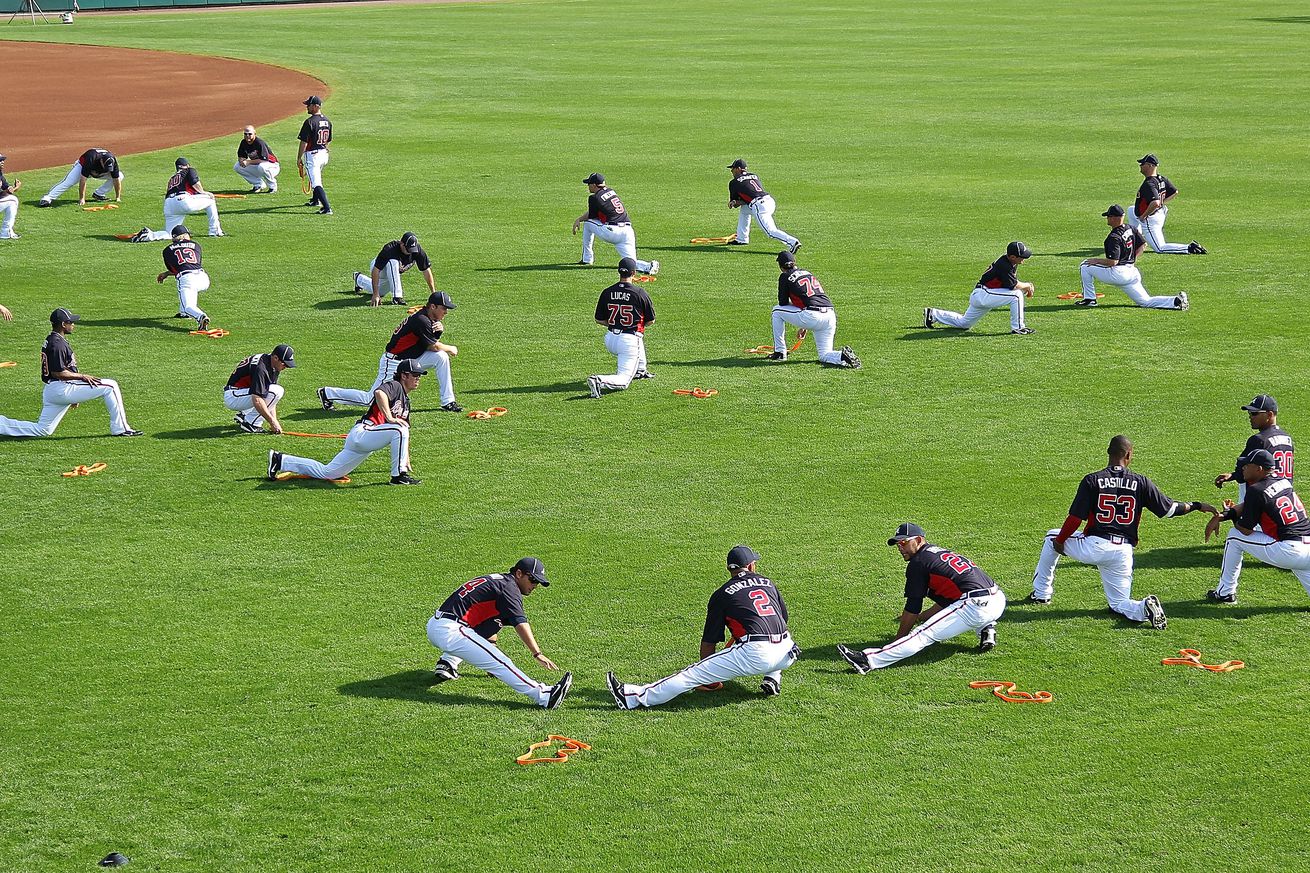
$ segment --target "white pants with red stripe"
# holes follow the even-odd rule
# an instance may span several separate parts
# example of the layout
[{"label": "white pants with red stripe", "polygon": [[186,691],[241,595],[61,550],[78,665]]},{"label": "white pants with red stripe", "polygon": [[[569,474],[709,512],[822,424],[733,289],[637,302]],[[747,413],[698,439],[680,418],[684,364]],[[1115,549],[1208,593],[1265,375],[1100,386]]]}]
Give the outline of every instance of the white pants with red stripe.
[{"label": "white pants with red stripe", "polygon": [[346,435],[344,447],[333,460],[325,464],[313,460],[287,454],[282,455],[281,470],[320,479],[333,480],[341,478],[357,468],[373,452],[390,446],[391,458],[391,476],[397,476],[410,469],[409,448],[409,429],[406,425],[388,423],[376,424],[357,422]]},{"label": "white pants with red stripe", "polygon": [[788,634],[781,642],[758,641],[738,643],[714,653],[674,674],[647,685],[623,684],[624,699],[628,709],[656,706],[667,702],[701,685],[728,681],[742,677],[761,675],[780,681],[781,671],[794,663],[799,651]]},{"label": "white pants with red stripe", "polygon": [[204,213],[208,218],[208,232],[211,237],[223,234],[213,193],[205,192],[194,194],[178,194],[165,197],[163,203],[163,229],[159,231],[151,231],[148,238],[152,241],[163,241],[172,239],[172,228],[185,223],[185,219],[188,215]]},{"label": "white pants with red stripe", "polygon": [[[1094,565],[1098,568],[1109,607],[1133,621],[1145,621],[1146,615],[1143,600],[1131,599],[1133,564],[1133,546],[1126,542],[1116,543],[1098,536],[1087,536],[1077,531],[1064,542],[1066,556],[1082,563]],[[1059,530],[1050,530],[1046,536],[1033,581],[1033,593],[1041,598],[1048,599],[1053,596],[1054,571],[1060,557],[1053,544]]]},{"label": "white pants with red stripe", "polygon": [[1095,300],[1094,282],[1097,281],[1120,288],[1136,305],[1148,308],[1178,309],[1174,296],[1153,296],[1148,293],[1143,285],[1140,273],[1135,265],[1120,265],[1111,267],[1084,264],[1080,268],[1083,295],[1084,299]]},{"label": "white pants with red stripe", "polygon": [[19,201],[17,196],[10,194],[0,198],[0,239],[7,239],[11,237],[19,205]]},{"label": "white pants with red stripe", "polygon": [[776,352],[787,352],[785,337],[785,325],[789,324],[809,331],[814,337],[819,361],[828,364],[840,364],[842,360],[841,352],[833,350],[837,323],[835,310],[830,309],[824,310],[802,309],[795,306],[775,306],[772,312],[772,323],[773,345]]},{"label": "white pants with red stripe", "polygon": [[[241,418],[248,423],[261,428],[265,422],[254,406],[254,397],[246,389],[224,389],[224,403],[227,408],[239,413]],[[271,411],[275,411],[278,403],[284,395],[284,388],[278,384],[270,384],[269,389],[269,395],[263,399]]]},{"label": "white pants with red stripe", "polygon": [[966,313],[962,314],[950,310],[929,309],[929,315],[934,322],[950,328],[969,329],[993,309],[1008,306],[1010,310],[1011,330],[1018,330],[1025,327],[1024,316],[1024,293],[1015,289],[990,289],[980,286],[971,293]]},{"label": "white pants with red stripe", "polygon": [[306,151],[303,156],[303,162],[305,173],[311,189],[322,186],[322,175],[323,169],[329,161],[329,149],[325,147]]},{"label": "white pants with red stripe", "polygon": [[1135,205],[1127,211],[1126,220],[1130,227],[1139,231],[1146,240],[1151,249],[1156,253],[1175,254],[1188,254],[1189,244],[1169,243],[1165,240],[1164,225],[1168,210],[1167,206],[1163,205],[1156,212],[1152,213],[1143,221],[1138,218]]},{"label": "white pants with red stripe", "polygon": [[280,163],[276,161],[257,161],[242,167],[239,161],[233,167],[234,171],[253,186],[257,188],[267,188],[272,192],[277,192],[277,184],[276,179],[280,171]]},{"label": "white pants with red stripe", "polygon": [[1299,539],[1295,540],[1279,541],[1259,530],[1244,534],[1234,528],[1228,533],[1224,546],[1221,574],[1217,590],[1222,596],[1236,592],[1242,567],[1243,554],[1248,554],[1269,565],[1291,571],[1310,595],[1310,544]]},{"label": "white pants with red stripe", "polygon": [[638,271],[642,273],[651,273],[653,263],[638,259],[636,253],[635,232],[630,224],[620,225],[608,225],[592,220],[587,220],[582,223],[582,263],[591,264],[594,260],[594,238],[598,237],[603,241],[614,245],[620,258],[629,257],[636,261]]},{"label": "white pants with red stripe", "polygon": [[781,242],[789,248],[794,247],[798,240],[776,226],[773,219],[776,204],[772,195],[766,195],[740,207],[736,236],[737,241],[745,243],[749,241],[750,225],[753,216],[768,236]]},{"label": "white pants with red stripe", "polygon": [[[377,378],[368,391],[330,387],[323,388],[325,397],[334,403],[365,407],[372,403],[374,393],[384,382],[393,379],[401,359],[384,352],[380,359]],[[443,351],[428,351],[414,360],[425,371],[434,372],[439,385],[440,403],[444,405],[455,401],[449,354]]]},{"label": "white pants with red stripe", "polygon": [[[84,178],[93,179],[99,177],[88,177],[83,174],[80,162],[75,162],[64,179],[58,183],[41,199],[47,201],[52,201],[56,199],[64,192],[70,188],[76,186]],[[114,177],[110,176],[92,193],[107,197],[114,189]],[[117,179],[122,180],[124,176],[120,169]]]},{"label": "white pants with red stripe", "polygon": [[602,388],[612,390],[623,390],[629,386],[636,373],[648,369],[643,334],[610,331],[606,332],[604,341],[606,349],[617,358],[617,368],[614,374],[598,376]]},{"label": "white pants with red stripe", "polygon": [[[387,261],[379,271],[379,279],[376,294],[381,300],[391,296],[395,301],[404,302],[404,296],[400,261],[392,259]],[[357,285],[360,290],[371,295],[375,292],[371,276],[373,264],[369,264],[365,271],[361,271]]]},{"label": "white pants with red stripe", "polygon": [[995,623],[1003,614],[1007,601],[1004,593],[998,590],[996,594],[957,600],[922,623],[905,636],[881,648],[870,648],[863,650],[872,668],[888,667],[922,650],[933,643],[947,640],[969,631],[978,632],[985,626]]},{"label": "white pants with red stripe", "polygon": [[434,616],[427,621],[427,636],[431,644],[442,652],[442,658],[454,666],[462,662],[466,662],[485,671],[503,682],[513,690],[528,697],[541,706],[546,706],[552,686],[535,681],[519,670],[508,656],[495,644],[483,638],[470,628],[448,618]]},{"label": "white pants with red stripe", "polygon": [[82,382],[58,381],[46,384],[43,390],[43,407],[39,418],[35,423],[0,417],[0,435],[16,437],[39,437],[52,435],[65,415],[73,405],[100,398],[104,399],[109,413],[111,434],[118,435],[130,429],[126,417],[121,391],[116,381],[109,379],[100,379],[100,386],[92,386]]},{"label": "white pants with red stripe", "polygon": [[201,319],[207,317],[205,312],[198,307],[198,294],[209,289],[210,285],[210,278],[204,270],[189,270],[174,276],[177,286],[179,302],[179,312],[194,319],[199,323]]}]

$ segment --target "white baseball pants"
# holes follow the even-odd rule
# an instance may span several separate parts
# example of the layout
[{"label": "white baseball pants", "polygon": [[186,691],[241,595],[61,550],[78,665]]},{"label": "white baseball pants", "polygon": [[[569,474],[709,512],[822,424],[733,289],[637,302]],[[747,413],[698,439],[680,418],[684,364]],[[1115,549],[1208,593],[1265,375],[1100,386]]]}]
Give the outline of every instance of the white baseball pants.
[{"label": "white baseball pants", "polygon": [[209,289],[210,285],[210,278],[204,270],[191,270],[179,274],[174,277],[176,281],[179,301],[179,312],[199,321],[207,315],[198,306],[198,294]]},{"label": "white baseball pants", "polygon": [[608,225],[592,220],[587,220],[582,223],[582,261],[588,265],[594,262],[593,240],[597,236],[603,241],[614,245],[620,257],[632,257],[636,262],[638,271],[642,273],[650,273],[652,266],[651,262],[638,259],[636,251],[635,232],[630,224],[618,225]]},{"label": "white baseball pants", "polygon": [[[77,185],[84,178],[94,179],[98,177],[84,177],[80,163],[76,161],[64,179],[58,183],[41,199],[49,201],[53,201],[68,189]],[[114,189],[114,177],[110,176],[92,193],[107,197]],[[117,179],[122,180],[124,176],[120,169]]]},{"label": "white baseball pants", "polygon": [[[400,267],[400,261],[392,259],[387,261],[379,272],[379,280],[377,292],[379,298],[384,299],[389,296],[398,301],[404,300]],[[374,290],[371,278],[372,264],[371,262],[365,271],[360,271],[359,288],[366,293],[372,294]]]},{"label": "white baseball pants", "polygon": [[[1132,600],[1131,595],[1133,564],[1133,546],[1126,542],[1116,543],[1098,536],[1087,536],[1077,531],[1064,542],[1066,556],[1079,562],[1096,566],[1099,570],[1107,602],[1111,609],[1134,621],[1145,621],[1146,615],[1142,600]],[[1040,598],[1051,598],[1053,593],[1054,572],[1060,556],[1053,544],[1060,530],[1050,530],[1046,536],[1033,581],[1033,593]]]},{"label": "white baseball pants", "polygon": [[[239,413],[241,418],[251,425],[262,427],[266,421],[256,410],[254,404],[254,396],[245,390],[225,389],[223,398],[225,407]],[[277,405],[284,395],[285,390],[281,385],[274,383],[269,386],[269,396],[264,399],[270,409],[275,410]]]},{"label": "white baseball pants", "polygon": [[905,636],[881,648],[874,647],[863,650],[871,667],[878,668],[887,667],[915,654],[935,642],[941,642],[970,631],[977,632],[988,625],[995,623],[1003,614],[1007,601],[1004,593],[998,590],[996,594],[957,600],[915,628]]},{"label": "white baseball pants", "polygon": [[1148,308],[1176,309],[1175,297],[1169,296],[1151,296],[1143,286],[1140,273],[1135,265],[1120,265],[1113,267],[1083,264],[1080,268],[1083,295],[1085,299],[1095,299],[1094,281],[1118,287],[1137,305]]},{"label": "white baseball pants", "polygon": [[210,192],[198,194],[179,194],[166,197],[163,203],[163,215],[164,227],[162,231],[151,231],[148,238],[152,241],[170,240],[172,228],[180,224],[184,224],[187,215],[204,213],[208,217],[208,232],[211,237],[222,234],[217,208],[216,200]]},{"label": "white baseball pants", "polygon": [[493,643],[483,638],[470,628],[448,618],[434,616],[427,621],[427,636],[431,644],[439,650],[449,663],[466,662],[485,671],[503,682],[513,690],[530,698],[540,706],[546,706],[552,686],[533,680],[516,667],[510,658]]},{"label": "white baseball pants", "polygon": [[1258,530],[1248,535],[1231,528],[1224,544],[1221,574],[1217,590],[1221,594],[1231,594],[1236,592],[1242,567],[1243,554],[1248,554],[1267,564],[1291,571],[1310,595],[1310,543],[1302,539],[1279,541]]},{"label": "white baseball pants", "polygon": [[1168,254],[1188,254],[1188,244],[1170,243],[1165,241],[1164,228],[1168,207],[1163,205],[1160,209],[1149,215],[1144,222],[1137,217],[1135,206],[1129,208],[1125,219],[1129,225],[1140,232],[1153,252]]},{"label": "white baseball pants", "polygon": [[772,316],[773,345],[775,351],[787,353],[787,346],[785,340],[785,325],[790,324],[799,328],[805,328],[814,336],[819,360],[827,364],[840,364],[842,360],[840,352],[833,350],[837,322],[835,312],[831,309],[820,310],[802,309],[789,305],[773,307]]},{"label": "white baseball pants", "polygon": [[782,242],[790,248],[796,245],[799,241],[777,227],[773,219],[776,204],[772,195],[766,195],[740,207],[737,227],[736,238],[739,242],[748,242],[752,216],[757,221],[768,236]]},{"label": "white baseball pants", "polygon": [[1025,327],[1024,316],[1024,308],[1025,298],[1023,292],[1013,289],[990,289],[980,286],[971,293],[966,313],[962,314],[948,310],[930,309],[930,315],[933,321],[947,327],[967,330],[973,326],[985,315],[993,309],[1008,306],[1010,311],[1011,330],[1018,330]]},{"label": "white baseball pants", "polygon": [[598,376],[603,388],[611,390],[622,390],[627,388],[637,372],[645,370],[647,365],[643,334],[608,331],[605,336],[605,348],[617,358],[617,368],[615,374]]},{"label": "white baseball pants", "polygon": [[322,172],[329,160],[329,151],[325,147],[312,151],[305,152],[303,159],[305,170],[311,189],[322,185]]},{"label": "white baseball pants", "polygon": [[[379,361],[378,374],[372,387],[367,391],[329,387],[323,388],[325,397],[332,402],[355,406],[368,407],[372,402],[374,394],[383,382],[393,379],[401,359],[384,352]],[[423,370],[434,373],[439,385],[440,403],[444,405],[455,401],[449,354],[443,351],[428,351],[414,360]]]},{"label": "white baseball pants", "polygon": [[313,460],[286,454],[282,456],[281,470],[326,480],[339,479],[354,470],[373,452],[389,446],[391,454],[391,476],[397,476],[409,469],[409,429],[406,425],[387,423],[378,425],[357,422],[348,433],[343,448],[333,460],[325,464]]},{"label": "white baseball pants", "polygon": [[234,171],[253,186],[257,188],[267,188],[272,192],[277,193],[277,177],[280,172],[280,163],[275,161],[261,161],[244,166],[238,162],[233,166]]},{"label": "white baseball pants", "polygon": [[111,434],[118,435],[130,429],[126,417],[121,391],[117,383],[111,379],[100,379],[100,386],[92,386],[82,382],[71,382],[59,381],[46,384],[43,390],[43,406],[39,419],[35,422],[18,421],[0,416],[0,435],[18,437],[36,437],[52,435],[65,415],[73,405],[100,398],[104,399],[109,413]]},{"label": "white baseball pants", "polygon": [[8,195],[0,198],[0,239],[6,239],[11,238],[16,217],[19,206],[19,201],[16,195]]},{"label": "white baseball pants", "polygon": [[672,675],[646,685],[623,684],[623,695],[626,708],[633,709],[642,706],[651,707],[665,703],[701,685],[728,681],[742,677],[761,675],[780,681],[782,671],[796,661],[799,651],[788,634],[781,642],[758,641],[738,643],[716,652]]}]

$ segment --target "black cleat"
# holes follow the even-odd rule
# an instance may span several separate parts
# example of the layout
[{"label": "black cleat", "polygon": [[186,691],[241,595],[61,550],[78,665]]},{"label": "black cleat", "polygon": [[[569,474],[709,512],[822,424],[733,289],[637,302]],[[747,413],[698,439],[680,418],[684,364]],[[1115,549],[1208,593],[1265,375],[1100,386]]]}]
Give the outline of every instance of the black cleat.
[{"label": "black cleat", "polygon": [[452,402],[445,404],[440,407],[440,411],[453,412],[458,413],[463,412],[464,408],[453,400]]},{"label": "black cleat", "polygon": [[860,369],[862,364],[859,358],[849,346],[844,346],[839,350],[841,356],[842,366],[852,369]]},{"label": "black cleat", "polygon": [[726,244],[736,246],[745,246],[750,243],[747,241],[735,240],[731,240]]},{"label": "black cleat", "polygon": [[1026,597],[1024,601],[1026,603],[1041,605],[1047,605],[1052,602],[1052,598],[1048,597],[1044,598],[1040,597],[1034,592]]},{"label": "black cleat", "polygon": [[113,435],[120,437],[135,437],[143,435],[143,431],[130,428],[120,433]]},{"label": "black cleat", "polygon": [[868,657],[861,651],[853,650],[842,644],[837,644],[837,650],[842,656],[855,670],[858,674],[862,675],[866,674],[872,669],[868,661]]},{"label": "black cleat", "polygon": [[262,433],[262,426],[257,425],[248,421],[239,413],[234,416],[234,423],[244,432],[250,434],[257,434]]},{"label": "black cleat", "polygon": [[1098,306],[1098,302],[1096,299],[1088,298],[1083,298],[1075,302],[1074,306],[1087,307],[1089,308]]},{"label": "black cleat", "polygon": [[318,210],[318,214],[323,215],[334,215],[333,211],[329,207],[324,207]]},{"label": "black cleat", "polygon": [[104,202],[108,200],[107,195],[102,194],[98,192],[93,192],[91,196],[93,200],[100,202]]},{"label": "black cleat", "polygon": [[407,470],[396,476],[391,477],[390,484],[395,485],[420,485],[422,481],[412,476]]},{"label": "black cleat", "polygon": [[1153,629],[1162,630],[1167,627],[1167,620],[1163,608],[1155,594],[1151,594],[1145,598],[1143,604],[1146,614],[1146,618]]},{"label": "black cleat", "polygon": [[200,317],[197,323],[199,327],[196,329],[203,331],[208,330],[210,322],[210,320],[207,315]]},{"label": "black cleat", "polygon": [[304,204],[303,205],[307,207],[314,207],[320,205],[317,199],[312,199]]},{"label": "black cleat", "polygon": [[431,684],[437,684],[448,681],[458,680],[460,677],[456,668],[451,665],[443,659],[438,661],[433,671],[433,676],[431,680]]},{"label": "black cleat", "polygon": [[765,360],[772,361],[786,361],[786,353],[775,351],[766,356]]},{"label": "black cleat", "polygon": [[334,401],[333,401],[326,397],[326,388],[319,388],[316,393],[323,409],[327,411],[332,411],[335,407]]},{"label": "black cleat", "polygon": [[572,673],[566,671],[558,683],[551,687],[545,708],[550,709],[558,708],[570,691],[572,683]]},{"label": "black cleat", "polygon": [[1025,326],[1021,328],[1015,329],[1011,331],[1011,334],[1016,335],[1031,335],[1035,333],[1034,329]]},{"label": "black cleat", "polygon": [[617,707],[624,710],[628,709],[625,696],[623,692],[622,683],[618,680],[613,672],[609,671],[606,675],[607,685]]},{"label": "black cleat", "polygon": [[1187,250],[1189,254],[1200,255],[1208,254],[1208,251],[1196,241],[1192,240],[1188,245],[1188,249]]},{"label": "black cleat", "polygon": [[639,370],[634,374],[633,379],[636,380],[643,380],[654,379],[656,378],[655,374],[647,370]]},{"label": "black cleat", "polygon": [[934,327],[935,321],[932,316],[932,308],[924,308],[924,328],[930,329]]},{"label": "black cleat", "polygon": [[270,480],[276,480],[277,474],[281,471],[282,453],[274,450],[270,450],[267,477]]},{"label": "black cleat", "polygon": [[1236,603],[1238,598],[1235,592],[1227,594],[1222,594],[1216,589],[1212,589],[1207,592],[1205,596],[1208,601],[1220,603]]},{"label": "black cleat", "polygon": [[987,652],[992,650],[996,645],[996,625],[993,623],[981,628],[978,649],[981,652]]},{"label": "black cleat", "polygon": [[765,676],[762,681],[760,687],[764,697],[772,697],[780,695],[780,685],[777,679]]}]

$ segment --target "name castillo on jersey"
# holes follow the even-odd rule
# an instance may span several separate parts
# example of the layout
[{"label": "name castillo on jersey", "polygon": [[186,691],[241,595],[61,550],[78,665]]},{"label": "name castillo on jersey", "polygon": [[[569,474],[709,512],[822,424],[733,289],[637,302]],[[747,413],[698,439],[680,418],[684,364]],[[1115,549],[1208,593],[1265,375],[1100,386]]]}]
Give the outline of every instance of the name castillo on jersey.
[{"label": "name castillo on jersey", "polygon": [[202,271],[202,253],[199,244],[192,240],[184,240],[172,243],[165,247],[162,253],[163,261],[167,271],[176,276],[187,272]]},{"label": "name castillo on jersey", "polygon": [[1310,543],[1310,519],[1300,498],[1294,491],[1290,479],[1269,477],[1253,485],[1248,485],[1241,512],[1235,520],[1242,527],[1253,530],[1260,530],[1278,540],[1305,540]]},{"label": "name castillo on jersey", "polygon": [[306,152],[315,151],[327,148],[332,139],[332,124],[322,113],[308,116],[303,123],[298,135],[298,139],[306,144]]},{"label": "name castillo on jersey", "polygon": [[1158,174],[1145,178],[1138,190],[1135,206],[1136,215],[1141,217],[1151,202],[1158,200],[1162,201],[1166,198],[1176,194],[1177,190],[1166,176]]},{"label": "name castillo on jersey", "polygon": [[645,290],[625,281],[621,281],[603,290],[599,298],[595,312],[595,319],[599,322],[605,323],[610,329],[625,333],[643,334],[645,327],[655,321],[655,313],[651,299]]},{"label": "name castillo on jersey", "polygon": [[794,306],[798,308],[815,310],[832,308],[832,304],[819,281],[809,271],[798,269],[779,275],[778,283],[778,306]]},{"label": "name castillo on jersey", "polygon": [[[408,425],[410,414],[410,401],[408,395],[403,386],[397,380],[389,380],[381,384],[377,390],[382,392],[387,399],[388,405],[392,417]],[[358,422],[368,425],[380,425],[388,423],[387,417],[377,403],[376,392],[368,409]]]},{"label": "name castillo on jersey", "polygon": [[711,644],[723,641],[725,629],[736,642],[749,635],[766,635],[776,637],[788,633],[788,611],[781,595],[773,582],[764,576],[751,572],[745,572],[734,577],[714,592],[710,597],[702,641]]},{"label": "name castillo on jersey", "polygon": [[770,195],[762,186],[757,175],[750,173],[745,173],[729,182],[729,188],[730,198],[749,204],[755,200]]},{"label": "name castillo on jersey", "polygon": [[997,588],[994,580],[964,556],[932,544],[925,544],[911,558],[906,567],[905,611],[916,616],[923,611],[923,602],[925,597],[942,606],[955,602],[967,593]]},{"label": "name castillo on jersey", "polygon": [[1087,475],[1081,480],[1068,514],[1087,521],[1084,534],[1108,539],[1117,536],[1135,546],[1138,542],[1138,528],[1143,511],[1149,510],[1158,517],[1165,518],[1175,515],[1186,506],[1169,498],[1146,476],[1133,472],[1122,466],[1115,465]]},{"label": "name castillo on jersey", "polygon": [[504,625],[513,627],[526,622],[522,601],[522,595],[512,575],[495,573],[476,578],[459,587],[442,603],[437,612],[438,617],[453,617],[470,627],[474,632],[487,639],[494,637]]},{"label": "name castillo on jersey", "polygon": [[1105,258],[1116,260],[1119,266],[1130,265],[1134,264],[1137,253],[1145,244],[1145,240],[1137,230],[1125,224],[1112,229],[1104,241]]},{"label": "name castillo on jersey", "polygon": [[630,219],[625,207],[614,190],[607,187],[602,187],[596,192],[588,196],[588,219],[611,225],[630,224]]}]

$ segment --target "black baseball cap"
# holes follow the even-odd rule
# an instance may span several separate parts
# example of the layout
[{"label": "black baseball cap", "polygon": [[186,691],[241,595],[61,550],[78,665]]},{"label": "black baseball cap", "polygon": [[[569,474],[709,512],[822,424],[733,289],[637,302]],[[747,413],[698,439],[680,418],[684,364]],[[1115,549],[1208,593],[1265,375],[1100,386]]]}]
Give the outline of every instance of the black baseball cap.
[{"label": "black baseball cap", "polygon": [[635,273],[637,269],[636,261],[632,258],[628,257],[624,257],[619,261],[617,269],[620,274],[627,275],[631,275]]},{"label": "black baseball cap", "polygon": [[175,167],[179,168],[185,166],[190,166],[189,160],[187,158],[179,156],[175,161]]},{"label": "black baseball cap", "polygon": [[919,525],[907,522],[899,525],[895,533],[887,542],[889,546],[894,545],[904,540],[916,537],[925,537],[925,532]]},{"label": "black baseball cap", "polygon": [[782,264],[795,263],[795,255],[789,251],[782,251],[777,256],[777,260],[780,265]]},{"label": "black baseball cap", "polygon": [[183,234],[190,235],[191,233],[189,229],[184,224],[180,224],[173,227],[170,232],[170,235],[175,238]]},{"label": "black baseball cap", "polygon": [[4,162],[7,158],[4,154],[0,154],[0,163]]},{"label": "black baseball cap", "polygon": [[278,357],[286,367],[293,368],[296,366],[293,349],[290,345],[283,343],[276,346],[273,350],[272,354]]},{"label": "black baseball cap", "polygon": [[1159,165],[1159,161],[1156,155],[1152,153],[1148,153],[1137,161],[1139,165],[1148,163],[1157,166]]},{"label": "black baseball cap", "polygon": [[605,182],[605,176],[600,173],[592,173],[582,181],[586,184],[590,184],[603,185]]},{"label": "black baseball cap", "polygon": [[396,372],[397,375],[408,374],[421,377],[423,374],[423,368],[413,359],[403,359],[397,367]]},{"label": "black baseball cap", "polygon": [[51,313],[50,318],[52,325],[56,325],[68,322],[80,322],[81,316],[73,313],[65,308],[58,308]]},{"label": "black baseball cap", "polygon": [[727,556],[727,566],[729,570],[743,569],[753,562],[759,560],[760,556],[751,548],[744,544],[740,544],[733,547],[729,552]]},{"label": "black baseball cap", "polygon": [[1266,394],[1262,394],[1257,396],[1248,404],[1241,407],[1244,411],[1253,412],[1262,412],[1277,413],[1278,407],[1276,400],[1271,396]]},{"label": "black baseball cap", "polygon": [[1115,217],[1121,217],[1125,215],[1123,207],[1117,204],[1113,204],[1101,215],[1104,217],[1114,216]]},{"label": "black baseball cap", "polygon": [[1032,250],[1026,244],[1021,241],[1011,241],[1007,247],[1007,255],[1026,259],[1032,257]]},{"label": "black baseball cap", "polygon": [[1271,453],[1264,449],[1254,449],[1242,457],[1241,461],[1243,465],[1249,464],[1253,464],[1266,469],[1274,469],[1276,465],[1275,459]]},{"label": "black baseball cap", "polygon": [[532,580],[544,586],[551,585],[546,576],[544,565],[541,560],[535,557],[523,557],[511,568],[511,572],[516,571],[520,571],[529,576]]},{"label": "black baseball cap", "polygon": [[747,164],[745,160],[741,158],[737,158],[726,168],[731,169],[747,169]]},{"label": "black baseball cap", "polygon": [[416,234],[412,232],[405,232],[399,241],[406,247],[415,247],[419,246],[419,240]]},{"label": "black baseball cap", "polygon": [[303,101],[303,105],[309,106],[310,105],[322,105],[322,98],[318,96],[314,95],[309,97]]},{"label": "black baseball cap", "polygon": [[449,310],[457,308],[455,304],[448,293],[443,291],[436,291],[429,295],[428,302],[429,305],[439,305],[444,307]]}]

